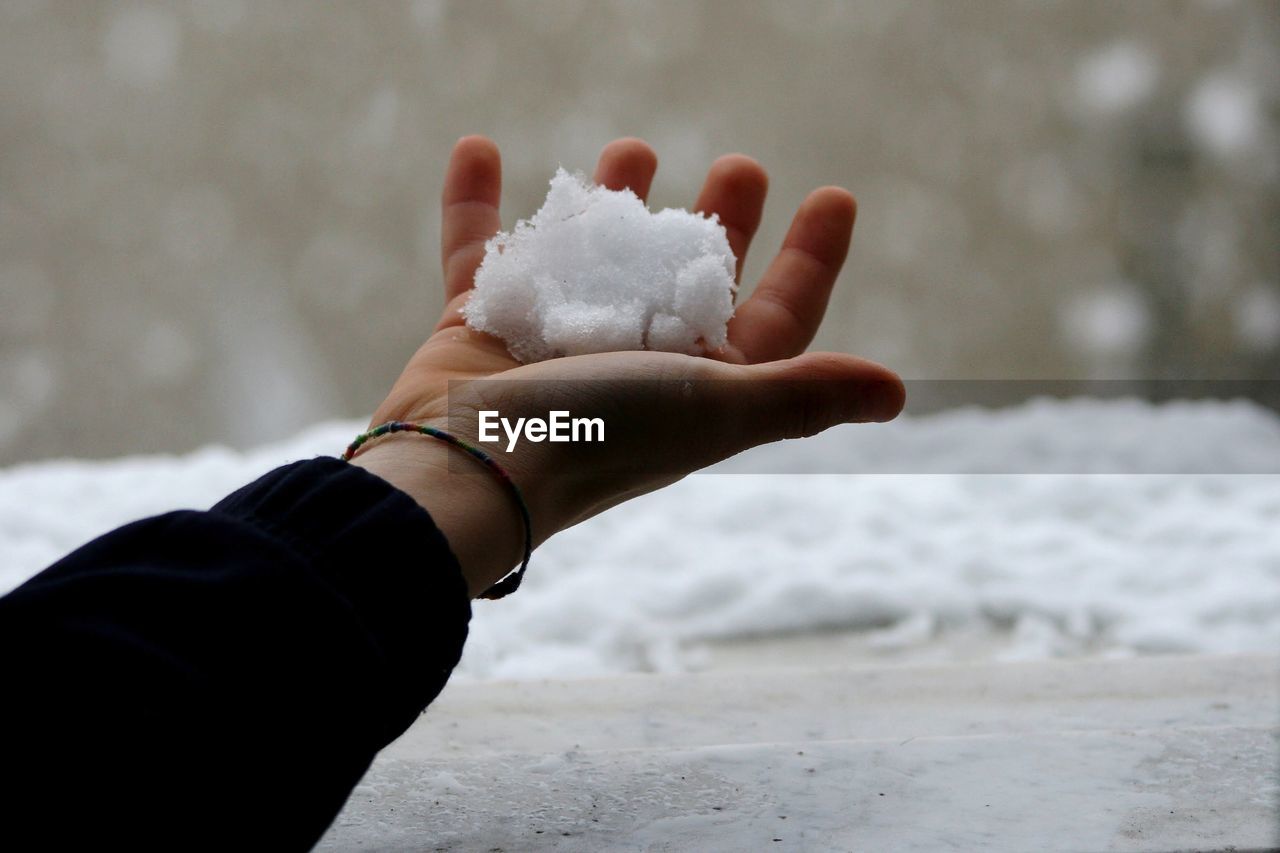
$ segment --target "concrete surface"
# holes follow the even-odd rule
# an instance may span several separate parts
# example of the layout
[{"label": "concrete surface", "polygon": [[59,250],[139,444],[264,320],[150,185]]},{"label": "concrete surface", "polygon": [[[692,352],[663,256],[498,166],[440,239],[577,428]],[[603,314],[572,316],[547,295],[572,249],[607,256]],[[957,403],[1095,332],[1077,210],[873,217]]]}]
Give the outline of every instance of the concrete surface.
[{"label": "concrete surface", "polygon": [[1280,848],[1280,657],[1264,656],[737,671],[556,682],[511,682],[452,686],[414,727],[381,755],[321,844],[323,850],[1103,850],[1140,851]]}]

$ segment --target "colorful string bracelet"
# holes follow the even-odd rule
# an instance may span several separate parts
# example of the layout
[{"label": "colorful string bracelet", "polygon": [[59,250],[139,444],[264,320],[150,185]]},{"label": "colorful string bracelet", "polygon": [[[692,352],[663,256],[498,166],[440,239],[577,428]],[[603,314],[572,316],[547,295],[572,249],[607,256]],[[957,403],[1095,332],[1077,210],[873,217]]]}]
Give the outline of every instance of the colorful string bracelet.
[{"label": "colorful string bracelet", "polygon": [[460,448],[483,464],[507,487],[517,506],[524,526],[525,537],[522,561],[518,569],[493,585],[478,597],[486,599],[499,599],[515,591],[519,587],[529,563],[533,545],[530,512],[519,487],[504,468],[485,452],[449,433],[429,425],[399,421],[388,421],[357,436],[346,449],[341,457],[344,461],[350,461],[365,443],[382,436],[398,432],[414,432],[440,440]]}]

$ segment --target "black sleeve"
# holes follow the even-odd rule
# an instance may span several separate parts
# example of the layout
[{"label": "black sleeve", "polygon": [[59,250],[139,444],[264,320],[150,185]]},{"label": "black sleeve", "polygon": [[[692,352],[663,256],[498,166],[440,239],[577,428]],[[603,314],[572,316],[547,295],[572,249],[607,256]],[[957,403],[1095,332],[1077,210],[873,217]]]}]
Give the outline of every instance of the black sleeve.
[{"label": "black sleeve", "polygon": [[0,849],[113,848],[307,849],[319,839],[379,749],[402,733],[441,690],[461,654],[471,613],[466,584],[443,536],[416,502],[367,471],[328,457],[280,467],[205,511],[179,511],[133,523],[87,544],[0,600]]}]

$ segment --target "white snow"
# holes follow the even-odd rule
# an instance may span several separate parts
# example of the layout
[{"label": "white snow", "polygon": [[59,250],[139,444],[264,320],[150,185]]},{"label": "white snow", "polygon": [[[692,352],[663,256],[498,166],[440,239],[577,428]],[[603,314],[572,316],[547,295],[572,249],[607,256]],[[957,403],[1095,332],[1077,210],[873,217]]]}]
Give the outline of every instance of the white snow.
[{"label": "white snow", "polygon": [[1131,109],[1151,95],[1159,79],[1161,69],[1150,51],[1140,45],[1129,42],[1118,42],[1085,58],[1077,68],[1076,83],[1078,98],[1089,110],[1104,114],[1117,114]]},{"label": "white snow", "polygon": [[1064,333],[1070,343],[1084,352],[1108,356],[1131,354],[1141,347],[1150,332],[1150,316],[1140,290],[1123,282],[1079,293],[1069,301],[1061,315],[1060,322]]},{"label": "white snow", "polygon": [[1263,352],[1280,345],[1280,289],[1274,285],[1258,284],[1244,293],[1233,304],[1233,320],[1237,338],[1247,349]]},{"label": "white snow", "polygon": [[735,259],[719,220],[673,208],[652,213],[631,190],[610,191],[560,169],[552,179],[545,203],[530,220],[520,220],[513,232],[501,232],[487,243],[485,257],[475,276],[475,289],[462,311],[470,327],[502,337],[515,357],[526,363],[562,356],[597,352],[648,349],[695,354],[723,346],[733,306]]},{"label": "white snow", "polygon": [[[499,602],[478,602],[460,678],[578,676],[696,666],[705,641],[830,632],[856,633],[881,650],[945,645],[959,637],[997,636],[990,655],[1025,658],[1110,654],[1274,651],[1280,640],[1280,417],[1245,402],[1146,402],[1082,400],[1034,402],[1004,410],[962,409],[880,425],[842,427],[811,440],[762,448],[563,532],[537,551],[522,591]],[[87,539],[126,521],[179,507],[204,507],[277,463],[340,451],[364,423],[348,422],[318,426],[283,443],[243,453],[211,447],[185,456],[35,463],[0,471],[0,588],[7,589]]]},{"label": "white snow", "polygon": [[1221,71],[1209,75],[1199,82],[1186,103],[1185,120],[1194,139],[1212,154],[1226,158],[1246,152],[1258,142],[1263,124],[1258,92],[1250,82],[1232,73]]}]

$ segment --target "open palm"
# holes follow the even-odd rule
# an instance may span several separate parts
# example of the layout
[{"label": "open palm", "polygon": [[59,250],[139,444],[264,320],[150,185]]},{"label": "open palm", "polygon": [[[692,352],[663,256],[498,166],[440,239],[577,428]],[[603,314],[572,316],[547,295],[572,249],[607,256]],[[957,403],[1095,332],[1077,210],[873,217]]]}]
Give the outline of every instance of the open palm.
[{"label": "open palm", "polygon": [[[442,192],[442,259],[446,306],[434,333],[414,355],[373,418],[374,424],[390,420],[429,420],[443,417],[447,408],[445,399],[449,380],[486,378],[512,371],[510,378],[541,375],[535,364],[523,369],[498,338],[466,328],[459,310],[468,297],[488,239],[500,231],[501,164],[497,146],[487,138],[474,136],[461,139],[453,150]],[[748,300],[738,307],[728,327],[728,345],[707,357],[734,364],[754,364],[790,358],[804,352],[822,320],[831,291],[849,248],[856,208],[852,194],[840,187],[826,187],[813,191],[800,206],[782,246]],[[737,277],[761,218],[768,182],[764,169],[749,157],[731,153],[714,162],[694,206],[696,211],[718,215],[738,263]],[[594,178],[597,183],[614,190],[629,188],[645,200],[657,167],[657,155],[644,141],[627,138],[608,143],[601,153]]]},{"label": "open palm", "polygon": [[[374,425],[394,420],[430,423],[474,442],[478,410],[495,410],[505,416],[545,416],[551,409],[607,414],[608,440],[597,443],[523,442],[517,450],[492,448],[494,456],[525,496],[533,544],[612,506],[671,483],[689,473],[762,443],[811,435],[840,423],[890,420],[901,410],[905,394],[898,376],[878,364],[840,353],[804,353],[817,329],[849,245],[856,209],[850,193],[834,186],[816,190],[801,204],[781,249],[752,293],[730,320],[727,346],[704,357],[662,352],[602,352],[521,365],[498,338],[467,328],[459,311],[469,294],[488,239],[499,231],[500,163],[496,145],[482,137],[467,137],[455,146],[443,190],[442,252],[446,307],[433,335],[415,353],[375,415]],[[430,512],[458,555],[473,596],[489,588],[517,562],[522,538],[496,481],[469,467],[472,477],[445,476],[450,450],[438,442],[390,441],[352,460],[409,493]],[[738,273],[761,216],[768,180],[762,168],[748,157],[727,154],[712,165],[695,209],[719,216],[738,262]],[[656,168],[656,155],[643,141],[623,138],[604,147],[594,179],[610,189],[628,188],[645,199]],[[451,380],[503,380],[471,383],[449,403]]]}]

